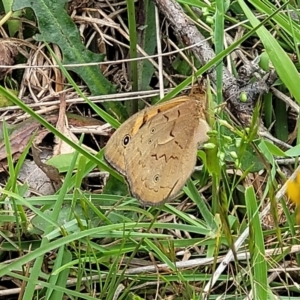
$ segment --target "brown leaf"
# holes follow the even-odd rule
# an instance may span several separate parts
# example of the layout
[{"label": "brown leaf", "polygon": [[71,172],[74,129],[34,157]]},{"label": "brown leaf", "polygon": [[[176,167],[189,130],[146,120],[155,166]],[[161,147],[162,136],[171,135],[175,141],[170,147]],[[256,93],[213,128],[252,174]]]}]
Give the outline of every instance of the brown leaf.
[{"label": "brown leaf", "polygon": [[32,152],[34,161],[39,168],[48,176],[48,178],[57,183],[61,183],[61,179],[59,173],[59,172],[54,166],[48,165],[42,162],[40,158],[40,150],[35,146],[37,145],[33,144],[31,150],[32,148]]},{"label": "brown leaf", "polygon": [[[23,152],[33,134],[40,128],[40,124],[36,121],[35,121],[31,119],[20,123],[16,125],[7,125],[9,133],[10,145],[12,155]],[[7,158],[7,154],[5,144],[3,138],[3,126],[0,127],[0,135],[1,139],[0,146],[0,161],[1,161],[6,158]],[[2,122],[0,122],[1,126],[2,124]]]}]

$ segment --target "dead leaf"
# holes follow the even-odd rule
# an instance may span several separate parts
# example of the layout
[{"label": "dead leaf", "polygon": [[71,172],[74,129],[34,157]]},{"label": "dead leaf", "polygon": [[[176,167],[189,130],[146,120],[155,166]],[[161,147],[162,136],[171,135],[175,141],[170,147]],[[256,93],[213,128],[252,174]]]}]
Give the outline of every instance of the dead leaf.
[{"label": "dead leaf", "polygon": [[[17,153],[22,153],[24,150],[33,134],[40,128],[40,124],[36,121],[35,121],[31,119],[20,123],[16,125],[7,125],[8,130],[10,134],[9,135],[11,151],[12,155],[14,155]],[[5,144],[3,138],[3,129],[2,122],[0,122],[0,138],[2,139],[0,143],[0,161],[8,157],[7,156]]]},{"label": "dead leaf", "polygon": [[59,172],[54,166],[48,165],[41,161],[40,154],[41,152],[33,142],[32,149],[31,147],[34,161],[36,164],[48,177],[50,179],[56,183],[61,183],[61,180]]}]

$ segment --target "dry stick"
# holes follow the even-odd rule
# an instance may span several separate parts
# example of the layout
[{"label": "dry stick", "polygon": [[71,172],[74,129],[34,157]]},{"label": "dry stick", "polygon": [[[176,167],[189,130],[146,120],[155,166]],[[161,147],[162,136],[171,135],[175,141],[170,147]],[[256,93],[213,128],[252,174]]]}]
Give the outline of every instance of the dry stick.
[{"label": "dry stick", "polygon": [[[147,91],[140,91],[120,93],[97,96],[89,96],[88,98],[94,103],[100,103],[108,101],[112,102],[115,101],[128,101],[136,99],[145,98],[150,98],[155,97],[159,95],[159,90],[151,90]],[[29,104],[27,106],[32,108],[42,106],[59,105],[59,100],[52,100],[50,99],[58,98],[61,93],[66,93],[66,89],[64,91],[56,93],[53,95],[48,95],[41,100],[44,102]],[[70,96],[66,101],[66,103],[71,104],[86,103],[85,99],[79,97],[75,94],[76,97]],[[14,111],[20,108],[17,106],[8,106],[10,107],[0,108],[0,112]],[[164,94],[170,92],[174,89],[169,88],[164,90]],[[45,100],[50,100],[48,101],[44,101]]]},{"label": "dry stick", "polygon": [[[178,3],[172,0],[154,0],[162,13],[163,12],[173,27],[177,34],[186,45],[191,45],[196,44],[200,46],[192,48],[193,53],[202,65],[204,65],[214,58],[215,54],[213,50],[194,24],[186,18],[184,11]],[[253,84],[249,84],[241,88],[238,85],[237,81],[232,74],[229,73],[228,69],[224,67],[223,70],[223,92],[225,97],[231,105],[233,109],[243,123],[248,125],[249,121],[249,116],[251,115],[253,108],[253,103],[257,96],[268,91],[269,87],[264,78],[261,80]],[[216,81],[216,70],[212,69],[208,73],[210,79],[214,84]],[[246,92],[248,100],[246,104],[239,100],[239,96],[242,92]],[[270,81],[275,80],[271,76]]]},{"label": "dry stick", "polygon": [[297,112],[298,115],[300,110],[299,107],[299,106],[296,102],[292,101],[292,99],[284,94],[280,91],[274,87],[271,87],[271,90],[273,94],[274,95],[278,98],[282,100],[284,102],[296,112]]},{"label": "dry stick", "polygon": [[159,84],[160,98],[162,99],[164,96],[164,89],[163,70],[163,63],[161,54],[162,52],[161,42],[160,25],[159,13],[157,7],[155,7],[155,11],[156,29],[156,37],[157,43],[158,61],[158,66],[159,66],[158,70]]}]

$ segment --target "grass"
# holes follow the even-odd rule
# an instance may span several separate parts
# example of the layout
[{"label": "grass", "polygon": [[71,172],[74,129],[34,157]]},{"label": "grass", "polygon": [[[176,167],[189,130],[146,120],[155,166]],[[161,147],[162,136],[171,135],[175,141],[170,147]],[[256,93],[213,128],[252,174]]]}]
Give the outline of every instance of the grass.
[{"label": "grass", "polygon": [[[204,52],[199,64],[198,50],[203,48],[188,47],[189,37],[180,40],[171,16],[164,20],[165,13],[162,4],[157,5],[161,15],[156,14],[153,1],[137,2],[127,1],[116,6],[112,5],[75,7],[71,19],[63,3],[35,2],[30,11],[25,1],[15,1],[13,5],[3,0],[0,6],[6,14],[1,25],[8,38],[8,45],[14,49],[13,38],[17,38],[19,48],[12,71],[1,77],[0,98],[3,125],[1,133],[2,147],[0,152],[2,165],[0,225],[0,257],[1,299],[255,299],[298,299],[299,230],[297,225],[298,185],[298,112],[286,103],[298,104],[300,100],[298,81],[299,2],[281,4],[281,8],[268,1],[213,2],[211,7],[202,1],[182,0],[178,2],[199,33],[208,40],[216,55],[205,62]],[[209,101],[208,120],[211,127],[210,139],[198,152],[199,161],[192,176],[177,198],[159,207],[143,207],[129,193],[123,178],[103,160],[103,148],[112,131],[107,131],[106,124],[116,128],[135,111],[144,107],[145,102],[135,100],[143,98],[154,105],[164,93],[163,102],[183,92],[201,76],[205,79]],[[41,149],[50,148],[53,169],[39,161],[26,175],[25,180],[20,177],[36,152],[31,144],[39,145]],[[254,69],[243,82],[239,67],[260,57],[263,70]],[[34,177],[39,167],[54,177],[57,190],[44,192],[34,184],[41,180],[41,186],[47,186],[47,177],[42,172]],[[66,109],[82,115],[81,119],[68,118],[68,123],[51,117]],[[241,81],[232,83],[240,88],[235,98],[225,97],[233,94],[225,74],[228,70]],[[161,45],[162,60],[152,56]],[[80,129],[84,134],[71,135],[72,126]],[[264,91],[252,101],[253,90]],[[52,136],[59,138],[63,143],[57,147]],[[10,9],[15,10],[13,23],[6,21],[12,16]],[[54,135],[46,136],[39,124]],[[279,79],[269,83],[275,71]],[[34,64],[34,68],[28,68],[21,63]],[[291,203],[285,195],[288,186]],[[212,69],[216,71],[216,76],[206,72]],[[158,85],[168,89],[158,91]],[[25,99],[37,102],[28,104]],[[264,83],[270,88],[265,92]],[[18,91],[18,98],[11,90]],[[158,36],[155,28],[161,28]],[[21,10],[25,14],[19,19]]]}]

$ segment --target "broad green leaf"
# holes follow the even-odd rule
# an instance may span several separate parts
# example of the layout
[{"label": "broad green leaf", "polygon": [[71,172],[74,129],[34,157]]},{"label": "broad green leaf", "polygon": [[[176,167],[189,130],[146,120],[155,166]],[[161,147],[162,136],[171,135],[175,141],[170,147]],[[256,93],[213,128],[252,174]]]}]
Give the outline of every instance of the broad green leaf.
[{"label": "broad green leaf", "polygon": [[286,152],[283,151],[278,147],[274,144],[266,140],[264,141],[263,141],[265,145],[272,154],[276,156],[280,156],[287,157]]},{"label": "broad green leaf", "polygon": [[299,144],[294,147],[286,151],[285,152],[286,156],[295,157],[296,157],[300,156],[300,144]]}]

